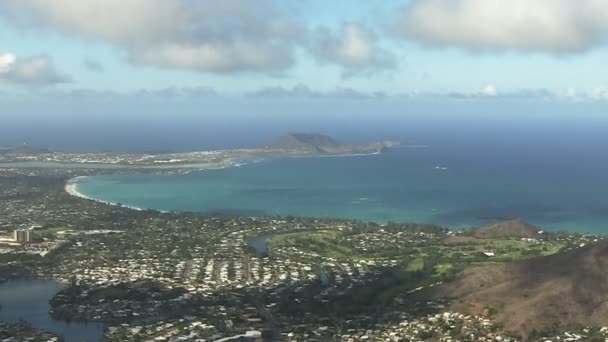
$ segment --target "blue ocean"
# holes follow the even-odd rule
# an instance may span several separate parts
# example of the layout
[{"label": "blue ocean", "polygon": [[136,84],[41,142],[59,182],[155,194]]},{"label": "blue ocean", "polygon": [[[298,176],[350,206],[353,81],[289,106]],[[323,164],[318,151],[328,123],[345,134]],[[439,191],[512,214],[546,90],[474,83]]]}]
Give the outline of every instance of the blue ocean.
[{"label": "blue ocean", "polygon": [[596,233],[608,233],[608,165],[603,147],[607,139],[596,130],[593,134],[570,136],[563,133],[540,137],[531,130],[525,132],[488,132],[484,135],[460,133],[444,137],[436,136],[425,146],[403,146],[378,155],[345,157],[275,159],[218,170],[209,170],[177,175],[161,175],[139,174],[88,177],[78,185],[78,190],[86,196],[131,206],[171,211],[186,211],[256,216],[267,215],[284,215],[347,218],[379,222],[409,222],[432,223],[454,228],[479,226],[510,218],[522,218],[547,230],[561,230]]}]

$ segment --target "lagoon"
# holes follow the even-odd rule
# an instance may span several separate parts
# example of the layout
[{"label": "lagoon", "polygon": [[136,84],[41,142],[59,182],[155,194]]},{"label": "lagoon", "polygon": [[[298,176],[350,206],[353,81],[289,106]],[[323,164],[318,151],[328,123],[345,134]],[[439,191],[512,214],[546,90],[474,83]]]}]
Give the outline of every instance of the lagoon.
[{"label": "lagoon", "polygon": [[50,308],[49,301],[53,296],[63,288],[60,284],[51,280],[39,279],[21,279],[17,280],[11,280],[0,284],[0,320],[12,322],[16,322],[22,319],[30,323],[33,327],[49,331],[63,337],[66,342],[78,342],[82,341],[93,342],[102,341],[104,326],[102,323],[68,323],[51,319],[49,312]]}]

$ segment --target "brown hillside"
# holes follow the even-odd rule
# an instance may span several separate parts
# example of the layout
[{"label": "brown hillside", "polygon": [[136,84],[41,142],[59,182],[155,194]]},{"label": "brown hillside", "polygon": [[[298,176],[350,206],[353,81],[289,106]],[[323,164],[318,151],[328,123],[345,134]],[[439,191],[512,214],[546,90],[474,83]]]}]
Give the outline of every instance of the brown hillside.
[{"label": "brown hillside", "polygon": [[540,236],[539,232],[541,229],[520,219],[509,220],[501,222],[488,226],[483,227],[473,230],[472,235],[475,237],[484,239],[489,238],[505,238],[509,237],[524,238],[537,238]]},{"label": "brown hillside", "polygon": [[549,256],[496,266],[469,269],[452,282],[422,291],[417,299],[448,298],[454,299],[451,310],[467,314],[484,314],[496,312],[493,317],[504,325],[507,330],[519,334],[525,339],[532,331],[561,332],[576,328],[581,325],[602,326],[608,324],[608,242],[601,242],[596,244]]},{"label": "brown hillside", "polygon": [[446,245],[454,246],[461,245],[470,245],[483,243],[483,240],[469,235],[453,235],[455,236],[450,236],[444,239],[443,239],[442,243]]}]

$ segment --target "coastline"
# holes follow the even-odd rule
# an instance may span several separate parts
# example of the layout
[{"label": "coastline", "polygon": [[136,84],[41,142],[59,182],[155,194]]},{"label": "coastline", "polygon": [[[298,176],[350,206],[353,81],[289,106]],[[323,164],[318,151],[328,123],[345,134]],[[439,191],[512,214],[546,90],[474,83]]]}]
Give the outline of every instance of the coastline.
[{"label": "coastline", "polygon": [[64,189],[68,194],[72,196],[105,204],[115,206],[126,208],[138,211],[143,211],[148,209],[139,207],[126,205],[114,202],[101,200],[85,195],[78,191],[77,185],[84,179],[85,179],[91,176],[79,176],[69,179],[66,183]]},{"label": "coastline", "polygon": [[[138,211],[151,210],[148,208],[127,205],[115,202],[102,200],[88,196],[78,191],[78,184],[85,179],[93,176],[78,176],[67,180],[66,184],[64,188],[65,192],[72,196],[105,204],[129,209]],[[212,166],[204,168],[191,169],[181,172],[182,173],[186,174],[194,172],[199,172],[209,170],[220,170],[235,167],[241,167],[253,163],[262,162],[267,159],[260,159],[247,162],[240,160],[231,160],[227,160],[226,165],[218,166]],[[161,172],[158,174],[173,174],[170,172]],[[170,211],[157,210],[162,213],[167,213]],[[135,168],[133,171],[136,172]]]},{"label": "coastline", "polygon": [[[78,184],[85,179],[94,176],[78,176],[68,180],[64,188],[65,192],[72,196],[105,204],[140,211],[149,210],[149,208],[138,207],[109,201],[102,200],[88,196],[78,191]],[[261,158],[263,159],[245,160],[228,160],[225,166],[202,168],[189,170],[183,173],[199,172],[209,170],[220,170],[235,167],[239,167],[262,162],[273,159],[274,158]],[[379,152],[352,154],[330,155],[300,156],[298,157],[287,157],[290,158],[321,158],[344,157],[358,157],[378,155],[382,154],[383,152]],[[170,211],[157,210],[162,213],[167,213]]]},{"label": "coastline", "polygon": [[[103,200],[88,196],[78,191],[78,184],[85,179],[93,176],[78,176],[67,180],[66,184],[64,188],[65,192],[72,196],[100,203],[129,209],[139,211],[150,210],[150,208],[146,208],[123,204],[115,202]],[[220,170],[235,167],[239,167],[264,161],[268,159],[257,159],[252,161],[234,160],[227,160],[226,165],[220,166],[212,166],[204,168],[193,169],[182,172],[182,173],[186,174],[194,172],[199,172],[209,170]],[[169,211],[161,210],[156,210],[162,213],[169,213]],[[158,172],[161,174],[173,174],[166,172]]]}]

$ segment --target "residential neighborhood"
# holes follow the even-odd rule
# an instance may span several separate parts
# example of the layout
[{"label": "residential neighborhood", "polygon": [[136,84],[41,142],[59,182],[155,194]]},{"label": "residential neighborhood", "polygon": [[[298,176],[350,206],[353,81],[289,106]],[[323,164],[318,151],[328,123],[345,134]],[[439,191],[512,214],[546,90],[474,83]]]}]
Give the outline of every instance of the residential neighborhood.
[{"label": "residential neighborhood", "polygon": [[[188,213],[163,213],[152,210],[135,210],[71,196],[63,190],[68,179],[96,172],[87,170],[67,171],[43,169],[5,169],[0,170],[1,201],[0,212],[2,278],[36,277],[58,281],[64,287],[50,301],[50,316],[56,320],[78,322],[102,322],[106,327],[103,335],[107,341],[237,341],[279,340],[287,341],[516,341],[488,316],[480,317],[448,312],[445,302],[410,303],[412,295],[418,291],[441,284],[469,265],[498,263],[579,248],[596,241],[598,237],[573,234],[545,234],[537,238],[472,239],[464,232],[423,224],[370,223],[350,220],[279,217],[210,216]],[[574,341],[577,335],[572,333],[555,341]]]}]

